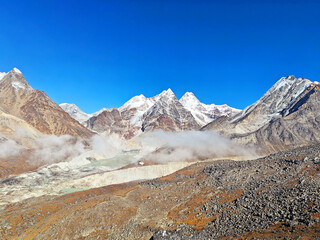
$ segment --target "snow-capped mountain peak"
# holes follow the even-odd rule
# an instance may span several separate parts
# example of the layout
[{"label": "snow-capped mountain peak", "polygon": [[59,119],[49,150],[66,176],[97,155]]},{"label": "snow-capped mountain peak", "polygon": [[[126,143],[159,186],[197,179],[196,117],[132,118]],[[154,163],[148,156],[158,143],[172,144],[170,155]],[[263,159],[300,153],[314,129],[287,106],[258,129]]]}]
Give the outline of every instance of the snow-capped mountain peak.
[{"label": "snow-capped mountain peak", "polygon": [[159,94],[151,98],[154,102],[156,102],[160,100],[161,98],[163,102],[164,101],[168,101],[177,100],[176,96],[173,91],[169,88],[170,89],[166,90],[163,91]]},{"label": "snow-capped mountain peak", "polygon": [[172,91],[170,87],[168,90],[164,90],[162,93],[161,92],[159,96],[161,97],[165,96],[170,97],[175,97],[175,95],[173,91]]},{"label": "snow-capped mountain peak", "polygon": [[184,107],[192,109],[199,108],[200,105],[201,107],[201,103],[192,92],[187,92],[180,98],[179,102],[180,100],[180,102]]},{"label": "snow-capped mountain peak", "polygon": [[13,68],[12,70],[7,73],[0,73],[0,79],[1,83],[5,85],[7,89],[8,88],[14,88],[15,91],[24,90],[33,90],[32,88],[26,80],[21,72],[21,71],[16,68]]},{"label": "snow-capped mountain peak", "polygon": [[139,95],[132,98],[119,108],[119,111],[123,113],[123,112],[128,111],[134,111],[130,114],[132,114],[130,121],[130,124],[134,125],[132,126],[137,126],[141,125],[142,121],[142,117],[146,111],[154,105],[155,101],[151,98],[147,98],[142,94]]},{"label": "snow-capped mountain peak", "polygon": [[312,82],[310,80],[303,78],[295,78],[294,75],[290,75],[286,77],[283,77],[275,83],[265,95],[270,94],[273,92],[281,90],[282,91],[287,91],[290,89],[292,89],[294,91],[296,91],[295,94],[298,95],[308,87],[310,86]]},{"label": "snow-capped mountain peak", "polygon": [[139,95],[134,97],[133,97],[118,109],[121,111],[125,109],[139,108],[144,105],[147,101],[147,98],[142,94]]},{"label": "snow-capped mountain peak", "polygon": [[2,80],[7,73],[4,72],[0,72],[0,82]]},{"label": "snow-capped mountain peak", "polygon": [[[281,117],[283,113],[291,104],[297,98],[313,83],[309,80],[304,78],[297,78],[292,75],[286,76],[288,77],[283,77],[274,84],[258,101],[244,109],[241,113],[229,119],[229,123],[236,124],[238,125],[232,129],[238,133],[246,132],[250,131],[251,132],[255,131],[272,120],[272,119],[276,119]],[[242,122],[240,121],[245,118],[249,120]],[[259,114],[256,113],[258,108]],[[242,124],[238,124],[239,121]]]},{"label": "snow-capped mountain peak", "polygon": [[22,73],[19,69],[15,68],[14,67],[11,71],[15,72],[17,74],[22,74]]},{"label": "snow-capped mountain peak", "polygon": [[91,117],[93,116],[92,114],[88,114],[82,111],[79,107],[74,104],[64,103],[63,103],[59,105],[59,106],[72,117],[79,122],[82,123],[86,121]]}]

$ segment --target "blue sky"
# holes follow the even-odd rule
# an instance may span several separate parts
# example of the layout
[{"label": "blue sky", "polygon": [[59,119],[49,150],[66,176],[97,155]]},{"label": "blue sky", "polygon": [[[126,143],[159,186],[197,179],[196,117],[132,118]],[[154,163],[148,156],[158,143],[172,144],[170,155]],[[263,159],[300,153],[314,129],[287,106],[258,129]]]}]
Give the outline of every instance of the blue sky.
[{"label": "blue sky", "polygon": [[216,1],[192,0],[144,0],[117,1],[97,0],[84,1],[60,0],[4,1],[0,0],[1,11],[0,18],[0,72],[6,72],[15,67],[19,68],[34,88],[43,90],[57,103],[67,102],[76,104],[86,112],[93,112],[103,107],[118,107],[135,95],[142,94],[148,97],[155,95],[166,89],[171,88],[179,98],[187,91],[192,91],[203,103],[227,104],[234,107],[243,108],[254,102],[282,76],[293,74],[297,77],[305,77],[314,81],[320,81],[320,1],[268,0],[251,1],[247,0],[238,1],[226,0]]}]

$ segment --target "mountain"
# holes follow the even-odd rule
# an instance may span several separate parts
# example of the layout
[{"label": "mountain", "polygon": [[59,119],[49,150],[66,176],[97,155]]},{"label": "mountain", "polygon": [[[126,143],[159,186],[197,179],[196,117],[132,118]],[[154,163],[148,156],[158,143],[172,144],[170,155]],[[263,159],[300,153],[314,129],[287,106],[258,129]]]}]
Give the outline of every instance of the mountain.
[{"label": "mountain", "polygon": [[202,126],[203,126],[207,124],[220,117],[224,116],[228,117],[232,116],[241,111],[237,109],[230,107],[226,104],[222,105],[214,105],[216,104],[207,105],[203,103],[200,102],[192,92],[186,92],[183,96],[179,101],[186,109],[190,111],[198,123]]},{"label": "mountain", "polygon": [[106,108],[104,108],[94,113],[90,114],[86,113],[80,109],[77,105],[68,103],[63,103],[58,105],[73,118],[83,125],[85,125],[85,121],[86,121],[90,118],[98,115],[104,111],[110,110]]},{"label": "mountain", "polygon": [[[208,123],[219,117],[224,116],[229,117],[240,111],[225,105],[207,105],[202,103],[195,97],[193,93],[187,92],[179,101],[171,89],[170,88],[155,96],[148,98],[141,94],[132,98],[118,109],[109,109],[104,111],[100,111],[100,114],[95,114],[83,124],[90,129],[99,133],[104,132],[121,134],[127,138],[130,138],[146,131],[152,131],[158,129],[169,131],[191,130],[198,129]],[[68,109],[67,111],[72,117],[73,115]]]},{"label": "mountain", "polygon": [[134,126],[141,126],[143,120],[143,116],[146,112],[149,109],[154,105],[156,101],[155,100],[151,98],[147,98],[143,95],[141,93],[141,95],[133,97],[127,102],[119,108],[119,111],[125,114],[130,121],[130,124]]},{"label": "mountain", "polygon": [[152,98],[156,102],[153,106],[147,110],[143,116],[142,131],[150,131],[160,129],[167,131],[175,131],[186,130],[199,129],[200,126],[195,119],[191,113],[191,112],[184,108],[183,106],[176,97],[172,91],[173,90],[169,89]]},{"label": "mountain", "polygon": [[95,116],[92,117],[84,123],[87,128],[95,132],[99,133],[118,134],[116,135],[126,138],[124,139],[129,139],[135,136],[138,131],[139,133],[140,127],[135,126],[130,124],[130,119],[129,119],[121,112],[116,108],[112,108],[114,109],[108,109]]},{"label": "mountain", "polygon": [[4,112],[22,119],[32,126],[40,131],[40,132],[48,134],[62,135],[67,134],[78,137],[89,137],[93,135],[92,132],[84,127],[66,113],[42,91],[33,89],[28,83],[21,72],[15,68],[9,72],[1,75],[2,77],[0,81],[0,109]]},{"label": "mountain", "polygon": [[[319,159],[320,149],[319,145],[271,155],[265,158],[247,161],[235,161],[227,160],[198,162],[169,175],[151,180],[109,185],[71,193],[66,192],[49,196],[32,197],[23,201],[13,202],[12,191],[4,195],[11,201],[1,208],[2,231],[0,231],[0,239],[146,239],[176,240],[241,239],[320,239],[320,187],[320,163]],[[20,182],[25,182],[26,178],[11,177],[0,181],[0,187],[8,192],[7,188]],[[135,169],[148,173],[151,169],[141,165]],[[42,175],[56,174],[55,167],[46,172],[42,170]],[[114,178],[126,178],[122,172]],[[101,184],[112,180],[107,178]],[[93,182],[98,180],[92,176]]]},{"label": "mountain", "polygon": [[235,141],[256,146],[262,152],[269,153],[294,147],[306,145],[320,141],[320,132],[317,127],[320,117],[319,112],[319,83],[303,78],[296,78],[292,75],[282,78],[273,86],[255,103],[246,108],[235,116],[228,118],[219,118],[202,128],[202,130],[215,130],[226,136],[234,139]]},{"label": "mountain", "polygon": [[58,105],[73,118],[79,122],[80,123],[87,121],[89,118],[93,116],[93,114],[88,114],[84,112],[78,107],[74,104],[64,103]]}]

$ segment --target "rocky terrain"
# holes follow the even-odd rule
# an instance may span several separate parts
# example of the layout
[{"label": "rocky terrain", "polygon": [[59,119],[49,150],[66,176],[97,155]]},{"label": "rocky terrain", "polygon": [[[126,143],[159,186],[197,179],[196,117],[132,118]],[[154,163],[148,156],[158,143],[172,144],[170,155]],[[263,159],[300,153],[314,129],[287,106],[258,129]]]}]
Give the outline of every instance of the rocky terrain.
[{"label": "rocky terrain", "polygon": [[207,105],[202,103],[195,97],[193,93],[187,92],[179,101],[171,89],[169,89],[153,97],[147,98],[143,95],[135,96],[119,108],[104,109],[92,114],[83,113],[75,104],[64,103],[60,105],[68,114],[89,129],[98,133],[113,133],[125,138],[129,139],[142,133],[155,130],[176,131],[191,130],[198,129],[208,123],[221,116],[228,117],[232,116],[239,112],[240,110],[224,105]]},{"label": "rocky terrain", "polygon": [[254,146],[258,149],[261,154],[271,153],[301,146],[305,146],[320,141],[320,133],[318,129],[319,119],[319,96],[320,86],[318,82],[313,82],[303,78],[296,78],[293,76],[289,76],[282,78],[267,92],[256,102],[234,116],[229,118],[218,118],[201,129],[204,130],[215,130],[239,143]]},{"label": "rocky terrain", "polygon": [[241,110],[230,107],[226,104],[222,105],[218,105],[212,104],[208,105],[200,102],[192,92],[186,92],[179,101],[186,109],[190,111],[198,123],[202,126],[203,126],[207,124],[220,117],[230,117],[235,115],[241,111]]},{"label": "rocky terrain", "polygon": [[302,239],[318,239],[320,235],[320,192],[319,188],[320,180],[320,145],[314,145],[276,154],[260,159],[249,161],[237,161],[225,160],[212,162],[208,161],[194,164],[168,176],[152,180],[117,185],[113,185],[60,196],[46,196],[30,199],[3,207],[1,211],[1,221],[0,235],[2,239],[18,238],[23,239]]},{"label": "rocky terrain", "polygon": [[129,113],[127,112],[120,112],[117,108],[113,108],[113,109],[106,110],[97,115],[90,118],[84,123],[87,128],[98,133],[116,134],[117,135],[126,139],[129,139],[135,136],[136,134],[140,129],[139,127],[130,124],[130,118],[124,114]]},{"label": "rocky terrain", "polygon": [[[188,92],[179,100],[170,89],[150,98],[140,95],[131,99],[120,108],[104,109],[92,114],[83,113],[76,105],[62,104],[60,108],[43,92],[32,88],[17,68],[7,73],[0,74],[0,239],[320,239],[320,159],[319,106],[319,83],[291,76],[281,79],[255,103],[240,112],[225,105],[207,105],[200,102],[193,94]],[[273,154],[254,160],[248,159],[257,152],[262,155]]]},{"label": "rocky terrain", "polygon": [[2,76],[0,82],[0,109],[4,112],[24,120],[29,124],[43,133],[59,135],[68,134],[77,137],[85,138],[94,135],[91,131],[84,127],[66,113],[42,91],[33,89],[28,83],[21,72],[15,68],[14,69]]}]

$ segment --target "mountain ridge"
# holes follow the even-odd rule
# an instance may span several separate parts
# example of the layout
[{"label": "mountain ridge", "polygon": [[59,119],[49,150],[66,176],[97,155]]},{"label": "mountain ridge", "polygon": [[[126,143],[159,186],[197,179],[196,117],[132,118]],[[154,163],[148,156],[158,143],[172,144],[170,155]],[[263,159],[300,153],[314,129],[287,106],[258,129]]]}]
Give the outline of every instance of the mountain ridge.
[{"label": "mountain ridge", "polygon": [[[170,88],[163,91],[159,94],[148,98],[142,94],[135,96],[130,99],[119,108],[112,108],[111,112],[115,109],[119,110],[118,121],[122,121],[117,125],[109,126],[111,114],[110,113],[110,109],[102,109],[95,113],[91,114],[84,113],[74,104],[70,104],[64,103],[59,105],[62,108],[78,121],[91,130],[99,133],[104,132],[116,132],[124,134],[127,131],[131,132],[126,137],[135,136],[144,131],[148,131],[158,129],[174,131],[197,129],[215,119],[221,116],[230,116],[235,114],[240,111],[227,105],[207,105],[200,102],[191,92],[187,92],[179,101],[173,92]],[[188,115],[188,119],[192,122],[189,127],[183,126],[189,124],[183,123],[182,119],[179,119],[180,114],[184,115]],[[188,99],[187,105],[185,100],[187,96],[192,94],[194,99]],[[164,112],[176,112],[176,115],[172,114],[164,114]],[[162,121],[166,122],[167,127],[162,124],[158,124]],[[163,107],[171,101],[170,107]],[[158,104],[158,108],[156,105],[160,100],[163,104]],[[99,125],[95,127],[95,121]],[[109,119],[104,121],[104,117]],[[178,107],[179,111],[175,111]],[[118,128],[115,130],[111,129],[113,128]],[[106,111],[107,113],[101,114]]]},{"label": "mountain ridge", "polygon": [[[204,126],[201,130],[214,130],[227,137],[231,138],[239,143],[256,146],[260,152],[270,153],[294,147],[307,145],[316,142],[320,141],[320,136],[316,127],[317,125],[318,113],[320,110],[318,106],[320,90],[318,82],[313,82],[304,78],[296,78],[292,75],[280,79],[257,101],[233,117],[226,119],[220,118]],[[313,133],[308,135],[307,133]]]},{"label": "mountain ridge", "polygon": [[81,125],[60,108],[60,107],[49,98],[45,92],[38,90],[32,88],[26,80],[20,70],[16,68],[3,75],[0,82],[0,109],[4,112],[22,119],[43,133],[50,134],[61,135],[68,134],[77,137],[86,138],[92,136],[92,132]]}]

